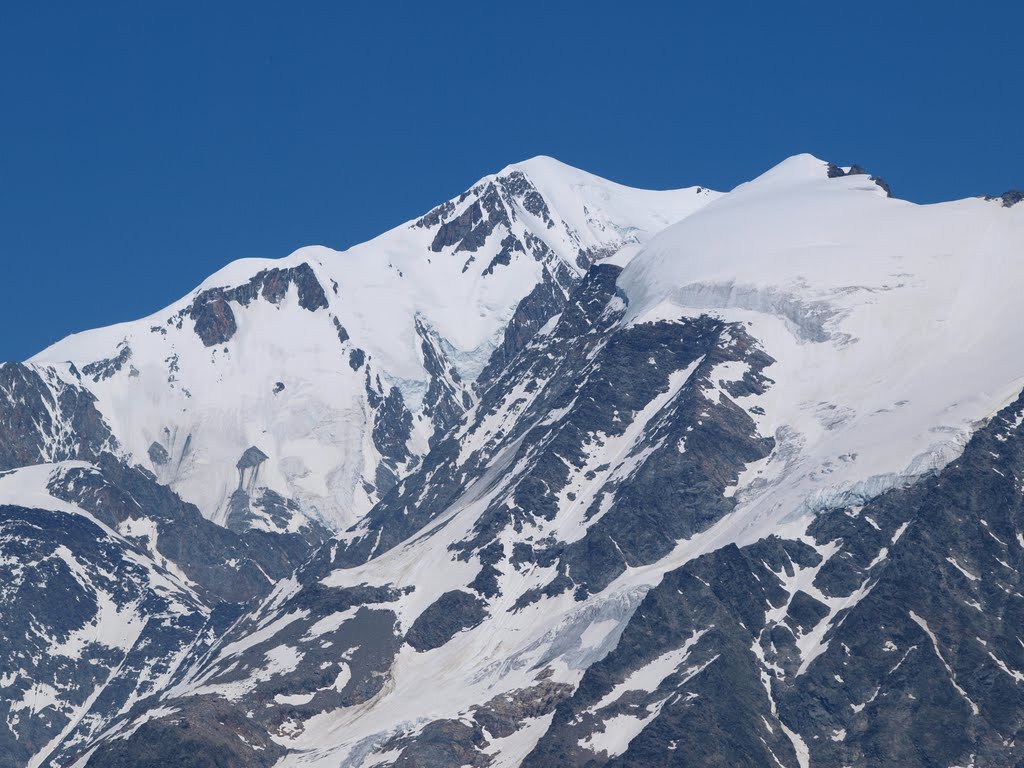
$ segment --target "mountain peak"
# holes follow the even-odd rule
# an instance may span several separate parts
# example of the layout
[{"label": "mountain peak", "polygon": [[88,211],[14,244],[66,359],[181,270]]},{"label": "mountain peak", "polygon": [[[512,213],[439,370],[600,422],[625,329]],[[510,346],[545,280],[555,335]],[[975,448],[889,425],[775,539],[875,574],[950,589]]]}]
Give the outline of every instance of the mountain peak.
[{"label": "mountain peak", "polygon": [[788,157],[753,179],[738,186],[733,191],[739,191],[745,189],[775,186],[787,186],[827,178],[829,163],[808,153],[800,153]]},{"label": "mountain peak", "polygon": [[620,183],[566,163],[556,158],[541,154],[507,165],[499,172],[486,178],[491,179],[501,178],[516,172],[521,172],[543,191],[548,192],[560,187],[571,187],[585,186],[604,187],[641,192],[650,192],[696,190],[706,191],[707,187],[697,186],[664,190],[652,190]]},{"label": "mountain peak", "polygon": [[529,174],[569,174],[587,173],[581,169],[563,162],[549,155],[540,154],[506,165],[497,175],[502,176],[517,170]]},{"label": "mountain peak", "polygon": [[[834,179],[849,177],[853,187],[884,193],[888,198],[892,196],[890,188],[884,180],[858,165],[842,166],[821,159],[808,153],[800,153],[787,158],[753,179],[734,188],[731,193],[745,194],[754,191],[758,193],[801,187],[808,184],[815,184]],[[864,184],[865,177],[870,184]]]}]

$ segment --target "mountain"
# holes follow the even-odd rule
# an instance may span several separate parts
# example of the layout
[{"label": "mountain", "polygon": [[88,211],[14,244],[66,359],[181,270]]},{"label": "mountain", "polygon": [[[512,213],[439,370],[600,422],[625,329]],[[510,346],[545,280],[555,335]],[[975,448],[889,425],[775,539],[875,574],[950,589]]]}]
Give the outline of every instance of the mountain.
[{"label": "mountain", "polygon": [[700,187],[663,193],[628,189],[543,157],[510,166],[418,219],[344,253],[307,248],[279,261],[235,261],[175,305],[143,320],[70,337],[25,363],[0,366],[0,566],[3,570],[0,766],[786,766],[1013,766],[1024,760],[1024,366],[1015,299],[1024,292],[1024,209],[1013,195],[920,206],[894,198],[881,178],[799,154],[724,195]]},{"label": "mountain", "polygon": [[283,260],[242,259],[225,267],[180,301],[143,320],[70,336],[34,357],[31,363],[74,363],[85,377],[124,452],[216,522],[230,527],[295,532],[311,522],[335,531],[351,525],[426,453],[432,440],[454,424],[475,401],[474,381],[489,375],[564,303],[566,293],[592,263],[686,216],[718,196],[700,188],[657,193],[623,187],[541,156],[483,179],[464,194],[371,241],[340,253],[321,247],[303,248]]}]

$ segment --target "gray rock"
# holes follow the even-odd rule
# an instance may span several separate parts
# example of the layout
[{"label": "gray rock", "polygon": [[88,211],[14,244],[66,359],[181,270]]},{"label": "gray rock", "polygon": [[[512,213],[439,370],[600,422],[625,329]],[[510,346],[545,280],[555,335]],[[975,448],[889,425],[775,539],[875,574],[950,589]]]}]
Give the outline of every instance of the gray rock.
[{"label": "gray rock", "polygon": [[94,460],[107,450],[116,450],[117,443],[96,405],[96,398],[83,386],[66,382],[53,368],[15,363],[0,363],[0,471],[39,463],[54,462],[74,459],[88,461]]},{"label": "gray rock", "polygon": [[290,268],[276,268],[259,272],[246,284],[232,288],[215,288],[206,290],[199,294],[188,309],[182,312],[193,320],[195,332],[207,347],[225,343],[232,338],[238,327],[230,303],[246,306],[259,297],[273,304],[278,304],[286,295],[291,284],[296,286],[300,307],[311,312],[328,306],[327,298],[311,267],[304,263]]},{"label": "gray rock", "polygon": [[487,615],[485,603],[470,593],[460,590],[454,590],[445,593],[419,616],[410,628],[406,636],[406,642],[418,651],[427,651],[441,646],[448,642],[456,633],[479,625]]},{"label": "gray rock", "polygon": [[148,455],[154,466],[163,466],[169,463],[170,457],[165,448],[157,442],[152,442],[148,450]]}]

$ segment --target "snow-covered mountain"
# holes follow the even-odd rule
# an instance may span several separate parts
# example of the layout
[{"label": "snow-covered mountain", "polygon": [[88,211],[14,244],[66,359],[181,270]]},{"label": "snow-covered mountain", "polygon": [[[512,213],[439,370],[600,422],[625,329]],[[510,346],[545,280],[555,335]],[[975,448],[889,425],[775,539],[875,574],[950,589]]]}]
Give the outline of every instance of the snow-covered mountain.
[{"label": "snow-covered mountain", "polygon": [[[144,320],[72,336],[0,376],[0,563],[16,588],[0,591],[0,622],[8,649],[1,658],[0,766],[309,766],[1018,765],[1024,752],[1024,367],[1016,298],[1024,294],[1024,210],[1015,194],[919,206],[892,197],[881,179],[801,154],[724,195],[700,187],[661,193],[629,189],[541,157],[509,167],[418,219],[351,250],[303,249],[280,261],[235,261],[176,304]],[[74,612],[44,598],[46,581],[55,580]]]},{"label": "snow-covered mountain", "polygon": [[[74,335],[34,356],[32,363],[73,362],[86,378],[124,451],[219,524],[294,531],[311,519],[334,530],[347,527],[368,510],[396,480],[425,454],[432,438],[454,424],[475,401],[474,383],[497,352],[495,366],[516,352],[521,339],[560,307],[567,292],[591,264],[689,215],[719,195],[701,188],[654,192],[623,187],[541,156],[482,179],[464,194],[371,241],[340,253],[321,247],[304,248],[281,260],[245,259],[231,263],[178,302],[142,320]],[[261,495],[263,487],[295,503],[297,514],[274,515]]]}]

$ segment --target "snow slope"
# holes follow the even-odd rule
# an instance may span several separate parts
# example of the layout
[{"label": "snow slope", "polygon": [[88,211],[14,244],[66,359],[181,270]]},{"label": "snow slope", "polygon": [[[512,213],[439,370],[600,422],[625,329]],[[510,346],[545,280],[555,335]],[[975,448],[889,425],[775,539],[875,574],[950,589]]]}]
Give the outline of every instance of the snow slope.
[{"label": "snow slope", "polygon": [[[520,301],[544,280],[554,282],[563,293],[593,260],[645,238],[717,198],[717,193],[696,188],[659,192],[626,188],[542,156],[506,168],[426,216],[341,253],[322,247],[303,248],[280,260],[244,259],[229,264],[175,304],[141,320],[73,335],[38,354],[32,362],[70,360],[91,375],[86,378],[124,451],[216,521],[227,523],[233,492],[267,487],[298,503],[303,513],[276,524],[257,511],[248,524],[279,530],[298,530],[308,515],[332,528],[346,527],[367,510],[386,487],[378,480],[382,462],[395,476],[424,452],[439,419],[425,413],[424,399],[435,377],[424,360],[424,338],[429,337],[444,359],[454,407],[463,409],[473,396],[470,386],[489,358]],[[206,291],[244,286],[266,270],[295,270],[307,265],[313,274],[304,287],[324,297],[305,301],[293,280],[281,295],[228,305],[238,327],[224,343],[209,343],[193,331],[193,309]],[[395,385],[403,398],[391,411],[410,410],[413,424],[406,432],[399,417],[387,422],[370,401],[385,398]],[[246,477],[235,465],[250,446],[270,458]],[[460,215],[468,226],[440,231]],[[397,435],[387,441],[374,431]]]},{"label": "snow slope", "polygon": [[866,174],[828,178],[826,163],[806,154],[792,157],[654,238],[628,265],[619,280],[629,299],[631,322],[708,312],[747,323],[749,331],[778,362],[766,372],[776,383],[758,403],[767,412],[760,420],[761,432],[777,436],[779,448],[759,473],[741,509],[743,540],[751,541],[772,530],[779,520],[839,503],[854,503],[947,463],[960,453],[973,429],[1016,396],[1024,384],[1024,348],[1017,326],[1019,299],[1024,289],[1024,207],[1007,207],[979,198],[922,206],[889,197]]}]

